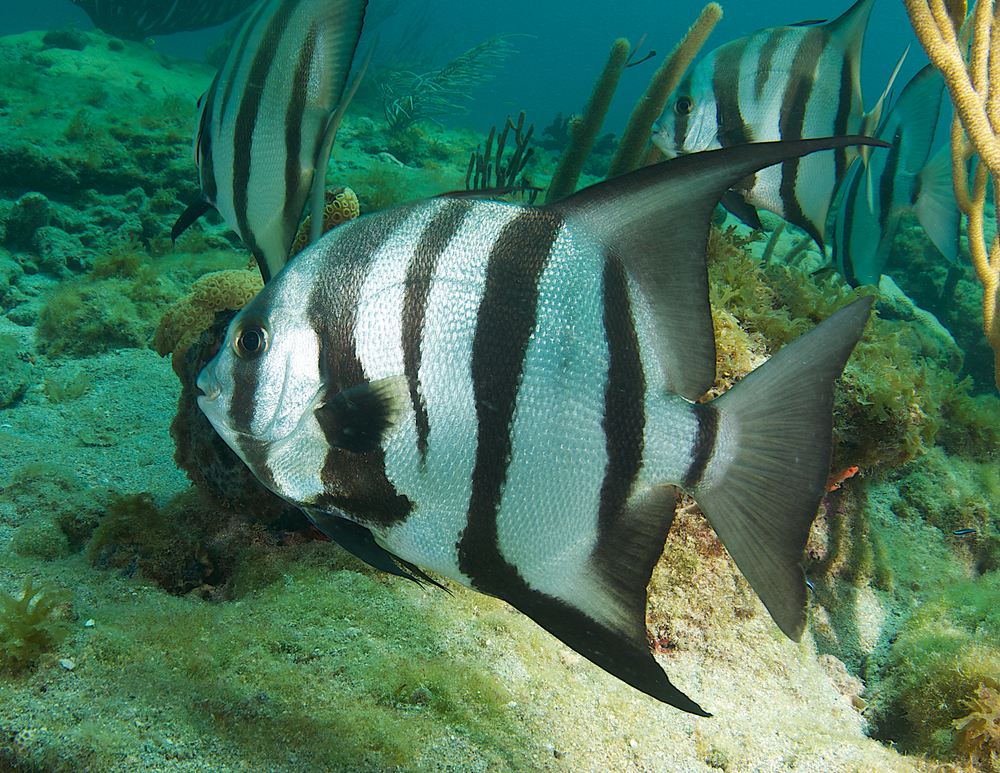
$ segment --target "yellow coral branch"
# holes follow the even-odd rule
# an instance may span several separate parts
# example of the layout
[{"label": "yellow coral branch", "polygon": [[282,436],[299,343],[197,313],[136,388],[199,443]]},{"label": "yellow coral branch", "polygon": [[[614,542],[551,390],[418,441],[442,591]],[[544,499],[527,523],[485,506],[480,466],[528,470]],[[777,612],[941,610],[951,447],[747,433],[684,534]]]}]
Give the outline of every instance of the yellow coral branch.
[{"label": "yellow coral branch", "polygon": [[639,167],[654,121],[660,116],[669,97],[704,44],[717,23],[722,17],[722,9],[716,2],[710,2],[704,7],[696,21],[690,27],[685,35],[653,75],[646,92],[634,108],[610,165],[607,179],[621,175]]},{"label": "yellow coral branch", "polygon": [[[1000,23],[992,0],[976,0],[970,22],[972,26],[972,44],[968,63],[956,32],[960,19],[953,19],[943,0],[903,0],[915,32],[929,58],[943,72],[956,112],[951,138],[955,195],[960,208],[966,216],[970,255],[976,273],[983,285],[983,325],[987,341],[994,350],[995,380],[1000,391],[1000,320],[998,316],[998,296],[1000,292],[1000,231],[995,237],[987,249],[984,231],[984,214],[989,176],[993,176],[995,196],[1000,190],[997,180],[1000,169]],[[964,133],[981,161],[973,177],[971,194],[966,170],[967,148]]]}]

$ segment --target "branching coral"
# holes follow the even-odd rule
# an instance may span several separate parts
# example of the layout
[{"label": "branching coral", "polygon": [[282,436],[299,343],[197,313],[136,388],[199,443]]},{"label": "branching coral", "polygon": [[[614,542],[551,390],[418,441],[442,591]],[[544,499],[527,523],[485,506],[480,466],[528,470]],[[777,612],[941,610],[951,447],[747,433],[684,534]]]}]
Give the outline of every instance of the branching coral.
[{"label": "branching coral", "polygon": [[263,286],[259,272],[239,269],[208,273],[194,282],[190,293],[171,307],[163,314],[154,337],[154,344],[161,357],[172,353],[172,366],[178,376],[184,379],[184,354],[190,346],[212,322],[216,312],[225,309],[242,309]]},{"label": "branching coral", "polygon": [[21,598],[16,600],[0,590],[0,602],[3,608],[0,614],[0,659],[12,672],[18,672],[33,665],[41,654],[51,649],[65,638],[69,626],[64,622],[55,618],[53,614],[55,609],[69,600],[65,593],[46,587],[35,587],[32,578],[27,578],[24,582]]},{"label": "branching coral", "polygon": [[[1000,391],[1000,314],[997,309],[1000,296],[1000,233],[995,235],[988,249],[984,236],[984,215],[989,177],[993,177],[994,200],[1000,198],[1000,107],[1000,17],[993,14],[993,2],[976,1],[971,20],[973,37],[969,62],[964,57],[965,42],[960,40],[957,28],[965,19],[965,2],[945,5],[944,0],[904,0],[912,25],[929,58],[943,72],[955,109],[951,137],[955,196],[961,210],[967,217],[970,254],[976,273],[983,285],[983,327],[987,340],[994,351],[996,385]],[[977,164],[970,194],[966,159],[973,154],[979,155],[981,163]]]}]

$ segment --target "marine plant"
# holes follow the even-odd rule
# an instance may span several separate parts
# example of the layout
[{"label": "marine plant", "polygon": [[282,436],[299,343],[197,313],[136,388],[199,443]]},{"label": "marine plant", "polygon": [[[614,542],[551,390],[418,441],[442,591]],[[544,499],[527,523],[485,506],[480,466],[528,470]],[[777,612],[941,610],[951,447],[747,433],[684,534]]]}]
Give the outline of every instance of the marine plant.
[{"label": "marine plant", "polygon": [[995,770],[1000,759],[1000,681],[988,678],[979,687],[973,696],[965,701],[966,706],[971,709],[969,714],[953,721],[957,750],[963,755],[980,760]]},{"label": "marine plant", "polygon": [[408,71],[393,71],[381,86],[384,115],[391,131],[398,132],[421,120],[436,120],[437,116],[465,111],[460,101],[467,98],[473,90],[491,77],[493,72],[513,50],[505,35],[493,37],[458,56],[437,70],[419,74]]},{"label": "marine plant", "polygon": [[4,607],[0,611],[0,660],[12,673],[17,673],[35,664],[40,656],[62,642],[70,627],[54,613],[58,607],[69,602],[69,594],[55,589],[50,586],[35,586],[32,578],[28,577],[24,581],[20,598],[16,599],[0,590],[0,604]]},{"label": "marine plant", "polygon": [[546,194],[546,203],[554,202],[570,194],[575,190],[585,161],[596,141],[622,72],[631,53],[628,39],[619,38],[613,44],[606,63],[580,116],[573,116],[569,121],[570,144],[561,156]]}]

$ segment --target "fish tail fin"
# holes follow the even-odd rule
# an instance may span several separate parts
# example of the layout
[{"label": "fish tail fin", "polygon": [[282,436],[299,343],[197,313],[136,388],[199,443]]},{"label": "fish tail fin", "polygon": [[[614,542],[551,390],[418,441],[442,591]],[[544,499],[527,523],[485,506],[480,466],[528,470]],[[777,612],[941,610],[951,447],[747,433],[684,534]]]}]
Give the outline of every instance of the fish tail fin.
[{"label": "fish tail fin", "polygon": [[951,263],[957,263],[959,249],[960,215],[954,193],[950,147],[944,147],[927,161],[920,173],[920,191],[914,210],[919,222],[932,242]]},{"label": "fish tail fin", "polygon": [[[780,350],[777,354],[712,403],[716,441],[696,483],[688,486],[713,528],[782,631],[791,638],[799,641],[806,624],[806,590],[802,559],[809,531],[824,493],[832,455],[832,411],[834,386],[865,326],[874,298],[865,297],[842,309],[808,333]],[[709,424],[703,417],[701,435]]]}]

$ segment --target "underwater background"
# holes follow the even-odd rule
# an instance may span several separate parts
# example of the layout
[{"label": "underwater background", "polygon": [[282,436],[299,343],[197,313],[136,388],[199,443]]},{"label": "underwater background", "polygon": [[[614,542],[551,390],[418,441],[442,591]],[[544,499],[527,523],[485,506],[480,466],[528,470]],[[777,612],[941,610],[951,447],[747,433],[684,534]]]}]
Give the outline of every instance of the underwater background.
[{"label": "underwater background", "polygon": [[[190,146],[198,99],[215,74],[206,57],[230,25],[133,41],[108,36],[69,0],[4,0],[0,20],[0,736],[0,771],[486,771],[997,771],[1000,758],[1000,402],[980,318],[980,292],[963,240],[962,271],[950,270],[914,219],[900,228],[887,272],[893,281],[843,377],[836,404],[833,478],[810,537],[806,569],[813,587],[809,629],[801,645],[784,639],[693,503],[683,503],[648,591],[647,625],[651,645],[672,681],[716,715],[705,720],[659,705],[590,664],[507,605],[445,581],[452,595],[378,573],[325,540],[296,512],[222,460],[190,393],[217,310],[239,306],[260,287],[253,261],[221,219],[212,214],[171,244],[169,227],[199,192]],[[509,115],[535,125],[529,181],[544,188],[566,143],[558,121],[582,110],[616,37],[658,54],[624,73],[601,132],[619,134],[654,70],[700,13],[701,3],[434,3],[372,1],[361,52],[378,33],[378,51],[335,144],[326,183],[352,189],[361,213],[465,187],[469,157]],[[859,293],[823,267],[815,246],[768,214],[761,234],[720,215],[709,253],[721,390]],[[454,113],[396,128],[387,123],[378,86],[396,70],[429,71],[500,34],[507,52]],[[877,0],[861,58],[865,103],[876,101],[905,47],[911,47],[896,84],[905,84],[926,62],[900,1]],[[702,53],[760,27],[837,17],[850,3],[730,2]],[[589,156],[579,187],[604,178],[615,139],[608,138]]]}]

